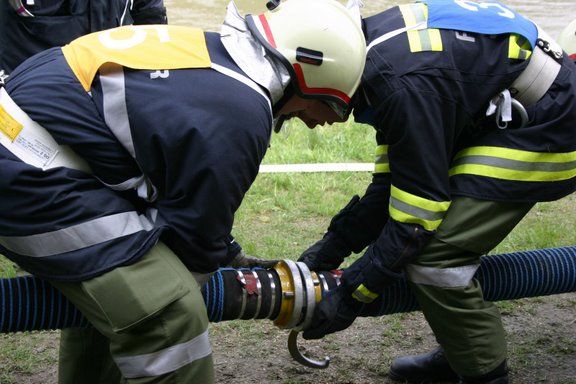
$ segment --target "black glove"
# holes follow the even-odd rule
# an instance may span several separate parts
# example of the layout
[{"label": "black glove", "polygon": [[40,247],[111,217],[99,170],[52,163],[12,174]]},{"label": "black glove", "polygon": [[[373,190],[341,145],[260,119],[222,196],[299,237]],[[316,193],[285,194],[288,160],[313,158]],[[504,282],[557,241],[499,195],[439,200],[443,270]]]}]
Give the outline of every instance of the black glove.
[{"label": "black glove", "polygon": [[234,268],[251,268],[260,267],[266,269],[272,268],[280,260],[275,260],[261,259],[254,257],[246,255],[239,243],[235,240],[233,236],[229,234],[226,239],[228,248],[228,254],[227,261],[224,265]]},{"label": "black glove", "polygon": [[324,235],[324,237],[302,253],[298,260],[306,264],[311,271],[327,271],[337,269],[343,261],[345,257],[349,256],[351,252],[341,240],[337,236],[330,232],[329,232]]},{"label": "black glove", "polygon": [[280,260],[275,260],[261,259],[254,257],[246,255],[244,251],[240,250],[232,260],[229,264],[230,267],[235,268],[248,268],[253,269],[251,268],[259,267],[267,269],[274,267]]},{"label": "black glove", "polygon": [[311,324],[303,333],[304,339],[319,339],[324,337],[325,335],[343,330],[349,327],[354,321],[362,309],[362,303],[352,298],[349,292],[342,286],[340,286],[335,289],[327,292],[325,296],[317,305],[315,309]]}]

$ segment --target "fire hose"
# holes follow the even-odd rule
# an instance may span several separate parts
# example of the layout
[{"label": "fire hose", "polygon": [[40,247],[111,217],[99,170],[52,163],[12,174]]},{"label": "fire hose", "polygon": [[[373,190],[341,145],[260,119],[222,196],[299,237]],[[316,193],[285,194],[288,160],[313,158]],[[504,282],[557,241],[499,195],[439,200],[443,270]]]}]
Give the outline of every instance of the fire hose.
[{"label": "fire hose", "polygon": [[[297,347],[297,334],[310,325],[315,306],[325,292],[337,286],[340,281],[341,271],[312,272],[302,263],[284,259],[271,269],[221,269],[201,288],[210,322],[218,322],[239,319],[270,319],[280,328],[291,330],[288,340],[288,348],[292,357],[301,364],[316,368],[326,368],[329,364],[329,357],[320,362],[304,356]],[[507,300],[564,293],[576,291],[576,246],[517,252],[483,257],[475,277],[481,282],[485,299],[489,301]],[[82,327],[91,326],[80,312],[58,291],[47,282],[32,276],[22,276],[17,278],[0,279],[0,333]],[[388,287],[373,303],[365,304],[359,316],[370,317],[417,310],[419,306],[405,278]]]}]

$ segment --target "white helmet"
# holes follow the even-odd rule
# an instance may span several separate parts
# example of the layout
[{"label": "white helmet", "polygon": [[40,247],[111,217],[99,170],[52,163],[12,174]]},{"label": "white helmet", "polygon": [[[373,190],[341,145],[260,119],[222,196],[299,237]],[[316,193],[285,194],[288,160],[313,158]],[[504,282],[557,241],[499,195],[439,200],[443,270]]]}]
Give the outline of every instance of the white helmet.
[{"label": "white helmet", "polygon": [[576,20],[573,20],[561,33],[558,39],[558,42],[566,52],[570,55],[576,55]]},{"label": "white helmet", "polygon": [[269,11],[259,15],[247,15],[246,20],[250,31],[270,53],[280,60],[290,73],[292,83],[297,94],[304,98],[320,99],[327,102],[340,116],[345,116],[350,106],[350,101],[360,82],[366,58],[366,43],[361,27],[359,13],[352,12],[335,0],[286,0],[280,3],[279,0],[268,2]]}]

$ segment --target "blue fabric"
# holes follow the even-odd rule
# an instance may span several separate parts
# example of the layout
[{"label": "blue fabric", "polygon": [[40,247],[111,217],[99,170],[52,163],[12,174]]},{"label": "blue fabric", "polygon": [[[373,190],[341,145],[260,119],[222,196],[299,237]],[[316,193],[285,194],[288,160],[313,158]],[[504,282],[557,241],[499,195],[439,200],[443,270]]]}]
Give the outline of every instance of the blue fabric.
[{"label": "blue fabric", "polygon": [[492,35],[514,33],[525,37],[530,43],[534,47],[538,34],[536,25],[531,21],[508,7],[495,1],[478,3],[467,0],[424,0],[423,2],[428,5],[429,12],[428,23],[428,27],[432,28],[447,29]]}]

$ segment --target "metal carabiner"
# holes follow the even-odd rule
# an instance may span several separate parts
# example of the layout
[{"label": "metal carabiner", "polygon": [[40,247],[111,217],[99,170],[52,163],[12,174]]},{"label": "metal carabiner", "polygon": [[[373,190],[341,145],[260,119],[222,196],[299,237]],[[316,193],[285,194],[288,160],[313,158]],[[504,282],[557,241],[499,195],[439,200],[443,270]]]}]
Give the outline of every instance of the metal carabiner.
[{"label": "metal carabiner", "polygon": [[303,365],[312,368],[321,369],[325,369],[329,367],[330,361],[330,357],[326,356],[323,361],[311,359],[307,357],[302,354],[298,347],[297,342],[298,335],[300,331],[296,330],[291,330],[288,339],[288,349],[290,354],[294,360]]},{"label": "metal carabiner", "polygon": [[511,104],[514,109],[519,113],[521,121],[520,126],[517,128],[522,128],[526,126],[528,122],[529,119],[528,114],[524,106],[517,100],[513,98],[511,100]]}]

